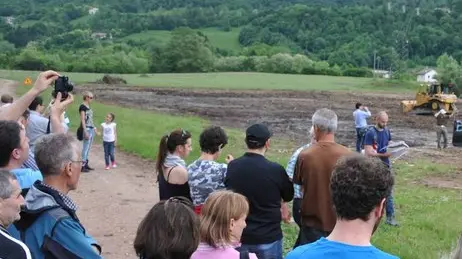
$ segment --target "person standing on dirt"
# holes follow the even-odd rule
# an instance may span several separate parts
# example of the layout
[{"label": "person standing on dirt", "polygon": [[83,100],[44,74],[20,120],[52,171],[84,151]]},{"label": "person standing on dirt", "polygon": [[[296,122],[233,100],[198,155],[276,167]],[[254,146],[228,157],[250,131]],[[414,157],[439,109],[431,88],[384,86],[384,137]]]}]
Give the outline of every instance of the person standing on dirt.
[{"label": "person standing on dirt", "polygon": [[439,112],[434,115],[436,118],[436,127],[437,141],[437,145],[438,149],[441,149],[441,144],[440,142],[442,136],[443,138],[443,148],[447,148],[448,144],[448,139],[447,124],[452,115],[447,115],[446,111],[442,108]]},{"label": "person standing on dirt", "polygon": [[312,117],[312,122],[316,143],[304,150],[300,153],[296,164],[293,182],[302,186],[303,195],[301,210],[301,226],[297,240],[294,246],[295,247],[314,242],[323,237],[329,235],[335,225],[336,217],[331,198],[329,186],[332,172],[338,159],[352,153],[349,149],[335,142],[335,134],[337,130],[338,118],[335,112],[329,109],[324,108],[316,111]]},{"label": "person standing on dirt", "polygon": [[356,150],[359,154],[361,152],[362,140],[368,125],[367,122],[367,118],[371,117],[371,113],[369,110],[367,106],[364,106],[359,102],[355,105],[356,109],[353,113],[353,116],[355,121],[356,135]]},{"label": "person standing on dirt", "polygon": [[[368,130],[365,135],[364,140],[364,144],[365,156],[379,157],[392,173],[390,158],[392,154],[386,150],[392,139],[390,130],[387,128],[388,118],[388,114],[384,111],[382,111],[377,114],[376,119],[376,125]],[[387,197],[386,208],[386,224],[393,226],[399,226],[395,219],[394,205],[393,200],[393,192]]]},{"label": "person standing on dirt", "polygon": [[188,157],[192,149],[191,133],[182,129],[178,129],[162,137],[160,141],[156,164],[156,168],[158,176],[159,190],[159,194],[160,200],[166,200],[172,197],[181,196],[186,198],[192,201],[190,191],[188,180],[188,172],[185,160]]},{"label": "person standing on dirt", "polygon": [[225,183],[226,188],[243,195],[249,200],[250,212],[246,220],[247,227],[244,229],[241,240],[242,244],[238,250],[243,251],[248,251],[256,254],[259,259],[282,259],[283,247],[282,241],[283,237],[281,226],[281,221],[288,219],[282,217],[283,213],[281,211],[284,207],[284,202],[288,202],[292,200],[294,194],[293,185],[286,173],[284,167],[279,164],[266,159],[265,155],[270,146],[270,138],[272,135],[268,128],[262,124],[255,124],[247,128],[245,141],[248,148],[247,152],[242,156],[232,161],[228,164],[228,168]]},{"label": "person standing on dirt", "polygon": [[83,93],[83,103],[79,106],[79,111],[84,140],[83,139],[82,160],[83,158],[82,172],[88,172],[94,169],[89,166],[89,154],[95,135],[95,134],[99,135],[99,133],[93,122],[93,111],[90,106],[90,104],[93,100],[94,96],[92,92],[87,91]]},{"label": "person standing on dirt", "polygon": [[228,138],[225,132],[221,127],[215,126],[211,126],[201,133],[199,142],[201,150],[201,154],[199,158],[188,166],[188,182],[190,187],[191,197],[197,214],[200,214],[201,209],[205,201],[212,192],[225,188],[224,182],[227,170],[227,165],[233,158],[230,154],[226,158],[226,163],[219,163],[215,161],[220,157],[222,150],[228,143]]}]

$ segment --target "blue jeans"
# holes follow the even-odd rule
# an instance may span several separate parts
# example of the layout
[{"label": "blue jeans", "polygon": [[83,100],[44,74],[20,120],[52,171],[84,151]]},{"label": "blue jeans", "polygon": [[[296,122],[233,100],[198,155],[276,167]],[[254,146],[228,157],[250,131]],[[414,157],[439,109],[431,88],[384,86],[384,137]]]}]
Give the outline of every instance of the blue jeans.
[{"label": "blue jeans", "polygon": [[94,139],[95,132],[94,128],[88,128],[87,126],[86,131],[89,135],[89,139],[85,139],[85,136],[83,142],[82,155],[82,159],[86,164],[88,161],[88,157],[90,149]]},{"label": "blue jeans", "polygon": [[356,150],[357,152],[361,152],[362,140],[363,137],[365,133],[366,128],[356,128],[356,139],[357,137],[356,144]]},{"label": "blue jeans", "polygon": [[391,195],[387,197],[386,204],[386,216],[389,217],[393,217],[395,213],[394,210],[394,205],[393,194],[393,190]]},{"label": "blue jeans", "polygon": [[104,153],[106,167],[110,165],[110,162],[114,163],[115,162],[114,149],[115,149],[114,144],[116,142],[107,142],[103,141]]},{"label": "blue jeans", "polygon": [[283,259],[283,246],[282,239],[281,239],[271,243],[267,244],[251,245],[242,244],[241,247],[237,248],[238,251],[247,251],[251,253],[255,253],[258,259]]}]

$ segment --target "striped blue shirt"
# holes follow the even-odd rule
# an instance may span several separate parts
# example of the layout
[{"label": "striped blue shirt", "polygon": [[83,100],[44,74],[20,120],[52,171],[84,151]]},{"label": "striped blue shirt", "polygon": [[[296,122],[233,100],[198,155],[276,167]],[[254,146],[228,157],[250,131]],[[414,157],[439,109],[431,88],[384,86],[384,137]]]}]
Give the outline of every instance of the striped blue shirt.
[{"label": "striped blue shirt", "polygon": [[[293,178],[294,172],[298,157],[301,152],[301,151],[310,146],[310,144],[306,144],[295,151],[293,155],[291,157],[288,163],[286,170],[286,172],[290,179],[293,180]],[[294,184],[294,198],[303,198],[303,194],[300,185]]]}]

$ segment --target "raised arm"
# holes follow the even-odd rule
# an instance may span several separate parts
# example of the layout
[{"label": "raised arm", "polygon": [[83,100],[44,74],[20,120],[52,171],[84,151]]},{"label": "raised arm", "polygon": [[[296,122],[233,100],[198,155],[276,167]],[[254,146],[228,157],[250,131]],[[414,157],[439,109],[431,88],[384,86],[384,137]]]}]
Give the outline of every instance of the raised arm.
[{"label": "raised arm", "polygon": [[0,120],[18,120],[35,98],[47,89],[49,85],[50,85],[57,79],[59,75],[57,72],[49,70],[45,72],[40,73],[34,85],[27,93],[22,96],[16,101],[10,105],[4,108],[0,109]]}]

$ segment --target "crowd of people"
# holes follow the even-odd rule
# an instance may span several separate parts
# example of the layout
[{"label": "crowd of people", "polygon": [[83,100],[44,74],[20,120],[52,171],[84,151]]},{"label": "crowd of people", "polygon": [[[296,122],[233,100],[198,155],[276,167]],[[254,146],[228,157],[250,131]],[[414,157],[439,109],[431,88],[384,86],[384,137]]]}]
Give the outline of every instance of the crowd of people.
[{"label": "crowd of people", "polygon": [[[286,168],[266,157],[273,135],[267,125],[255,124],[247,128],[245,134],[246,152],[236,159],[228,153],[223,164],[218,162],[228,144],[228,136],[223,128],[216,126],[207,127],[199,136],[200,156],[187,166],[186,160],[192,149],[192,134],[184,129],[176,129],[161,138],[157,154],[156,167],[160,201],[153,206],[138,226],[133,246],[139,259],[229,259],[238,258],[283,259],[283,233],[280,222],[291,223],[292,216],[299,227],[298,238],[286,258],[398,258],[380,250],[371,244],[371,239],[386,211],[387,223],[397,227],[394,216],[392,194],[394,179],[389,160],[390,154],[386,149],[392,138],[387,127],[388,117],[385,112],[378,112],[373,130],[361,131],[364,136],[359,145],[364,147],[364,154],[352,151],[334,141],[339,119],[334,111],[324,108],[316,111],[311,118],[311,128],[306,137],[307,142],[295,151]],[[59,92],[50,104],[48,117],[43,115],[44,106],[40,96],[60,75],[52,70],[40,74],[31,90],[18,99],[0,108],[0,258],[102,258],[102,248],[83,226],[77,215],[77,206],[68,193],[77,189],[81,172],[90,172],[89,152],[95,136],[101,134],[93,120],[93,112],[90,105],[94,97],[91,92],[85,92],[79,109],[80,125],[77,134],[68,132],[70,122],[66,119],[65,110],[74,100],[72,94],[63,101]],[[106,168],[115,167],[114,148],[117,139],[115,114],[108,114],[100,129],[103,134]],[[289,210],[290,201],[293,208]]]}]

